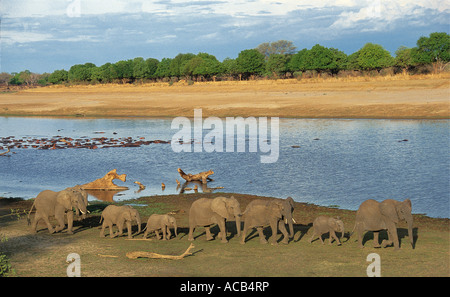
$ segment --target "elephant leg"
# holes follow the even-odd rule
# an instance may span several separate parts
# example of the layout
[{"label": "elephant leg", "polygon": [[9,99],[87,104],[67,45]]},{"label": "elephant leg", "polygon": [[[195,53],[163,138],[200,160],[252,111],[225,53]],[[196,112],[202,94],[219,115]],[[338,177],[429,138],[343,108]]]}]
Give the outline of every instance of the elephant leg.
[{"label": "elephant leg", "polygon": [[158,230],[156,230],[158,229],[154,230],[157,241],[158,240],[162,239],[161,238]]},{"label": "elephant leg", "polygon": [[268,242],[265,238],[263,231],[263,227],[257,227],[257,229],[260,239],[260,243],[263,244],[267,244]]},{"label": "elephant leg", "polygon": [[67,234],[73,234],[73,221],[74,215],[72,210],[69,210],[67,213],[67,219],[68,225],[67,230]]},{"label": "elephant leg", "polygon": [[388,226],[388,236],[389,240],[386,241],[385,239],[383,242],[383,247],[385,247],[393,243],[395,249],[399,249],[399,243],[397,231],[395,224],[390,224],[390,226]]},{"label": "elephant leg", "polygon": [[129,221],[126,222],[127,226],[128,234],[128,238],[131,239],[132,237],[132,233],[131,222]]},{"label": "elephant leg", "polygon": [[105,237],[104,233],[106,226],[105,220],[104,222],[103,220],[102,227],[100,233],[99,237],[100,236],[101,237]]},{"label": "elephant leg", "polygon": [[315,230],[314,231],[309,241],[309,243],[312,243],[313,239],[317,236],[317,234]]},{"label": "elephant leg", "polygon": [[213,238],[210,231],[210,226],[205,226],[206,236],[206,240],[209,241],[213,239]]},{"label": "elephant leg", "polygon": [[31,227],[32,231],[32,233],[37,233],[37,226],[38,222],[42,219],[43,221],[43,218],[40,212],[38,211],[36,211]]},{"label": "elephant leg", "polygon": [[373,231],[374,242],[373,246],[375,247],[373,248],[380,248],[379,239],[379,231]]},{"label": "elephant leg", "polygon": [[245,241],[248,229],[248,223],[244,222],[244,228],[241,234],[241,238],[240,242],[241,244],[245,244]]},{"label": "elephant leg", "polygon": [[165,226],[167,233],[167,240],[170,240],[172,234],[171,234],[169,226]]},{"label": "elephant leg", "polygon": [[108,224],[110,232],[109,235],[110,233],[110,238],[113,238],[117,235],[115,234],[114,233],[113,228],[113,224],[114,223],[110,222]]},{"label": "elephant leg", "polygon": [[121,235],[122,237],[123,231],[123,222],[119,223],[117,223],[116,226],[118,229],[116,233],[116,236],[120,237]]},{"label": "elephant leg", "polygon": [[193,235],[194,229],[195,231],[195,226],[191,225],[190,225],[188,237],[188,241],[194,241]]},{"label": "elephant leg", "polygon": [[270,224],[272,231],[272,235],[270,239],[272,245],[277,245],[277,238],[278,228],[277,230],[278,221],[274,221]]},{"label": "elephant leg", "polygon": [[48,216],[45,214],[43,214],[39,217],[42,219],[43,219],[46,224],[50,234],[56,233],[55,232],[55,230],[49,220]]},{"label": "elephant leg", "polygon": [[281,231],[283,235],[283,239],[281,243],[286,244],[288,244],[289,240],[289,235],[287,231],[283,220],[280,220],[278,224],[278,227],[280,231]]},{"label": "elephant leg", "polygon": [[56,232],[58,232],[64,229],[65,225],[64,220],[64,212],[55,212],[55,217],[58,222],[59,225],[55,229]]},{"label": "elephant leg", "polygon": [[323,233],[319,233],[319,238],[322,244],[323,245],[324,245],[324,241],[322,235],[323,237]]},{"label": "elephant leg", "polygon": [[336,235],[335,231],[333,230],[330,231],[329,242],[330,246],[332,242],[332,239],[335,239],[339,246],[340,244],[341,246],[341,243],[337,236]]},{"label": "elephant leg", "polygon": [[225,219],[221,220],[220,220],[218,225],[219,225],[220,232],[219,234],[221,238],[221,242],[223,243],[227,243],[228,241],[226,237],[226,230]]}]

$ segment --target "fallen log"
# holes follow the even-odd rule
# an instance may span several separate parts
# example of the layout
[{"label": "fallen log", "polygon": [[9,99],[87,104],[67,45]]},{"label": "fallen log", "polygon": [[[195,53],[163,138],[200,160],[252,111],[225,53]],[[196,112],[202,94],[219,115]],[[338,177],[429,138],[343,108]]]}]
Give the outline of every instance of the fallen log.
[{"label": "fallen log", "polygon": [[182,178],[188,182],[195,181],[200,181],[204,184],[206,184],[208,180],[209,181],[214,181],[209,176],[215,173],[211,170],[203,172],[201,172],[197,174],[187,174],[180,168],[178,168],[178,171],[181,177]]},{"label": "fallen log", "polygon": [[126,256],[131,259],[144,258],[160,259],[164,259],[179,260],[187,256],[192,255],[191,250],[196,247],[191,243],[190,245],[184,253],[178,256],[168,255],[163,255],[155,253],[149,252],[140,251],[130,252],[127,253]]},{"label": "fallen log", "polygon": [[0,153],[0,157],[2,155],[5,155],[10,152],[10,148],[8,147],[7,146],[7,151],[5,152]]}]

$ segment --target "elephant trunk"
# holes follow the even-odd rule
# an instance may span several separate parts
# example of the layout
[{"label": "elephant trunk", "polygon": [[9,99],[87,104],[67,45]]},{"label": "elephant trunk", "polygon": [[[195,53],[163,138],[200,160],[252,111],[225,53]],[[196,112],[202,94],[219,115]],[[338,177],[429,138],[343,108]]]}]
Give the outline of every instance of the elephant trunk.
[{"label": "elephant trunk", "polygon": [[235,216],[235,220],[237,233],[237,236],[240,237],[241,233],[241,214],[239,214]]},{"label": "elephant trunk", "polygon": [[292,238],[293,238],[294,234],[293,221],[292,213],[290,211],[288,212],[287,213],[285,217],[285,221],[286,220],[289,227],[289,237]]}]

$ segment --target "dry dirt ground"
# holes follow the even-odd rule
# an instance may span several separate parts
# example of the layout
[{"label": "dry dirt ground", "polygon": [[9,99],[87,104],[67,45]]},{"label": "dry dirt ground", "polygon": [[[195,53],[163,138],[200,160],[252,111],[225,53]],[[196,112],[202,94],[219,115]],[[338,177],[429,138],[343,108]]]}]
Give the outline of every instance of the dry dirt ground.
[{"label": "dry dirt ground", "polygon": [[380,77],[376,78],[304,79],[214,82],[202,82],[189,86],[182,82],[171,85],[164,83],[133,85],[121,85],[55,86],[0,93],[0,115],[91,116],[95,117],[128,116],[151,117],[167,117],[182,116],[193,117],[193,108],[201,108],[204,116],[216,116],[220,117],[233,116],[268,116],[310,118],[434,118],[450,118],[450,73],[439,75]]},{"label": "dry dirt ground", "polygon": [[[132,251],[143,251],[169,255],[181,255],[191,243],[187,239],[189,210],[191,203],[200,197],[232,196],[232,194],[216,193],[212,194],[190,194],[144,197],[132,202],[141,214],[144,227],[147,218],[153,213],[164,213],[173,212],[179,224],[178,237],[165,241],[159,241],[151,236],[149,241],[127,240],[126,236],[111,239],[99,237],[99,214],[106,204],[102,203],[89,205],[91,213],[85,221],[75,222],[75,234],[69,235],[64,232],[50,235],[42,224],[37,234],[31,234],[25,216],[8,215],[12,209],[19,211],[30,208],[31,202],[15,199],[0,199],[0,233],[5,240],[0,246],[0,253],[7,255],[16,276],[65,276],[67,266],[66,259],[67,255],[74,252],[80,254],[82,276],[344,276],[366,276],[367,255],[374,252],[380,255],[382,263],[382,276],[450,276],[449,231],[449,220],[430,218],[419,214],[414,215],[414,230],[415,250],[410,247],[405,222],[398,225],[402,248],[397,252],[391,247],[380,249],[372,248],[373,238],[369,231],[364,238],[365,248],[359,250],[354,234],[350,239],[344,238],[342,246],[328,245],[328,239],[324,246],[317,240],[311,244],[307,242],[312,235],[311,222],[319,215],[339,216],[344,222],[347,236],[354,224],[355,211],[323,207],[302,203],[296,203],[294,212],[295,226],[295,235],[288,245],[280,244],[276,246],[260,244],[256,232],[248,235],[246,245],[241,245],[235,235],[234,223],[229,223],[228,244],[223,244],[218,240],[206,241],[203,228],[198,228],[195,233],[193,255],[180,260],[150,259],[128,259],[125,254]],[[233,194],[240,202],[242,211],[252,199],[274,199],[270,197],[262,197],[240,194]],[[264,231],[267,237],[271,234],[270,227]],[[387,234],[381,233],[380,238],[385,238]],[[134,237],[142,239],[142,234]],[[219,231],[213,228],[213,234]],[[278,233],[278,242],[282,235]]]}]

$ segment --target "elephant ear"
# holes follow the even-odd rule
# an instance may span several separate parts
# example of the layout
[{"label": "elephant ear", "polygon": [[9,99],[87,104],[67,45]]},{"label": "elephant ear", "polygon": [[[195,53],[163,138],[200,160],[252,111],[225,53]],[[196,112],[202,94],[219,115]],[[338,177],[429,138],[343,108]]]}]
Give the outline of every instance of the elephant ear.
[{"label": "elephant ear", "polygon": [[395,223],[399,223],[397,222],[399,221],[397,212],[396,207],[394,204],[389,201],[384,201],[379,204],[379,208],[382,215],[389,218],[390,219]]},{"label": "elephant ear", "polygon": [[72,209],[71,190],[63,190],[59,192],[56,199],[57,199],[57,203],[61,204],[66,210]]},{"label": "elephant ear", "polygon": [[271,204],[271,210],[272,214],[273,214],[278,218],[282,218],[283,214],[284,207],[282,202],[277,201],[273,201]]},{"label": "elephant ear", "polygon": [[227,199],[223,197],[216,197],[211,203],[211,210],[219,215],[224,218],[228,218],[229,215],[228,212],[225,199]]}]

